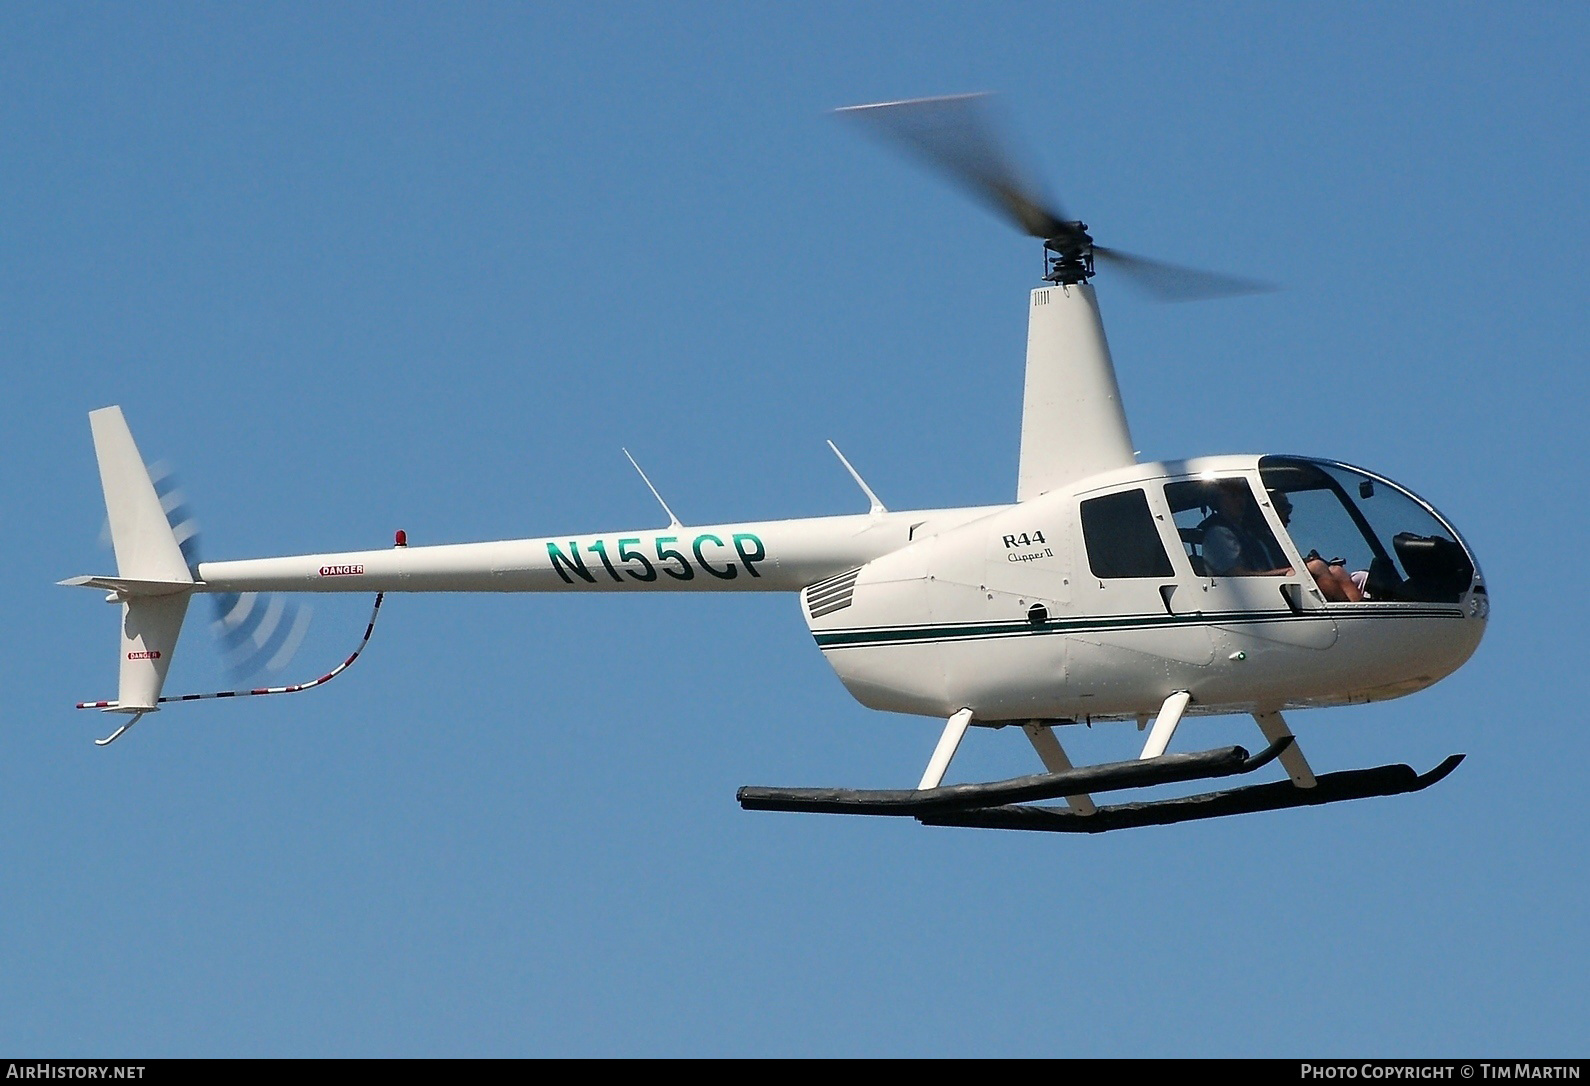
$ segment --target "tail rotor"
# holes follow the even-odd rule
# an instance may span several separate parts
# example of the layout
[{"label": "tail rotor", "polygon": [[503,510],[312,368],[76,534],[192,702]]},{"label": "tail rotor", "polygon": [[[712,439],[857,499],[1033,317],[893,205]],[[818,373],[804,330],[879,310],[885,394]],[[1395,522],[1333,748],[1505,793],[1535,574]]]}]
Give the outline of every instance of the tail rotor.
[{"label": "tail rotor", "polygon": [[[360,644],[342,663],[314,680],[290,685],[176,695],[161,694],[191,597],[202,590],[198,525],[171,470],[162,464],[146,467],[119,407],[110,406],[89,414],[106,507],[108,535],[116,556],[116,575],[82,575],[59,583],[103,591],[122,608],[118,696],[114,699],[77,703],[77,709],[93,709],[127,715],[126,722],[96,745],[109,745],[144,716],[167,703],[302,692],[323,685],[350,667],[359,657],[372,634],[383,596],[378,593]],[[310,610],[278,593],[210,593],[218,615],[213,624],[235,676],[280,669],[290,661],[307,633]]]},{"label": "tail rotor", "polygon": [[[214,616],[210,627],[219,644],[227,672],[235,682],[243,682],[262,674],[274,674],[289,665],[308,632],[313,609],[280,593],[211,593]],[[173,470],[163,462],[151,465],[148,471],[183,558],[196,578],[201,558],[202,532]]]}]

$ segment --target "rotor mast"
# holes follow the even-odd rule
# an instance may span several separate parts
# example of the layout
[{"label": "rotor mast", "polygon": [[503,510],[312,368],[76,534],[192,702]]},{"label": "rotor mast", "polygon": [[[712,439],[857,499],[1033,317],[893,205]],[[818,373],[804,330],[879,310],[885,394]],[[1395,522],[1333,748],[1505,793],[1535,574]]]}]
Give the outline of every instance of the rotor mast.
[{"label": "rotor mast", "polygon": [[1136,457],[1094,289],[1083,277],[1073,281],[1048,277],[1050,283],[1031,291],[1017,491],[1017,501],[1025,501],[1092,475],[1136,464]]}]

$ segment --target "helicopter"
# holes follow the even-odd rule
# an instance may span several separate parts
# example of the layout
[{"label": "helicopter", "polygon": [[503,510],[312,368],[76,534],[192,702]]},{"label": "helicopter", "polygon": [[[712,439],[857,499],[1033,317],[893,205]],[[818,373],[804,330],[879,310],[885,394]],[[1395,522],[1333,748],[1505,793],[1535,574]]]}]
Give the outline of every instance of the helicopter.
[{"label": "helicopter", "polygon": [[[850,694],[867,708],[942,720],[942,733],[916,788],[742,787],[736,796],[743,809],[906,817],[928,825],[1093,833],[1421,791],[1448,776],[1464,758],[1456,753],[1422,774],[1402,764],[1316,774],[1284,714],[1398,698],[1427,687],[1461,667],[1479,646],[1490,610],[1487,588],[1471,549],[1432,505],[1384,475],[1338,461],[1287,454],[1223,455],[1140,463],[1131,437],[1094,288],[1097,267],[1114,268],[1166,300],[1205,298],[1267,289],[1264,283],[1176,266],[1103,246],[1025,180],[997,138],[981,94],[854,106],[838,111],[921,158],[1043,244],[1043,276],[1031,293],[1016,502],[908,512],[888,509],[834,444],[829,445],[870,503],[866,514],[685,526],[632,459],[669,521],[662,527],[411,548],[400,531],[389,549],[200,562],[179,507],[147,469],[118,406],[89,413],[118,572],[61,581],[100,590],[122,609],[118,697],[77,705],[127,716],[103,746],[167,702],[303,692],[340,676],[366,647],[387,592],[782,592],[795,594],[815,643]],[[377,593],[359,649],[330,672],[300,685],[172,696],[161,693],[191,599],[203,593],[219,602],[220,628],[279,656],[295,634],[280,594]],[[1017,726],[1045,771],[1007,780],[945,785],[947,771],[969,727]],[[1138,759],[1076,767],[1056,731],[1108,722],[1134,723],[1147,736]],[[1265,743],[1255,754],[1240,746],[1173,754],[1168,747],[1187,717],[1249,715]],[[1190,795],[1102,805],[1096,795],[1250,774],[1277,761],[1285,779]]]}]

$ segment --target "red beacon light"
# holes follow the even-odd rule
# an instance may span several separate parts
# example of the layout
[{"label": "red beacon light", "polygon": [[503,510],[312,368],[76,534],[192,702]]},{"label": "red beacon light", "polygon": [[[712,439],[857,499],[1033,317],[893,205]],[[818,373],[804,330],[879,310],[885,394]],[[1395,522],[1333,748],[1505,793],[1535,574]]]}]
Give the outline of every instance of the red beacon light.
[{"label": "red beacon light", "polygon": [[405,531],[400,529],[395,532],[394,546],[398,548],[403,548],[407,546],[407,536]]}]

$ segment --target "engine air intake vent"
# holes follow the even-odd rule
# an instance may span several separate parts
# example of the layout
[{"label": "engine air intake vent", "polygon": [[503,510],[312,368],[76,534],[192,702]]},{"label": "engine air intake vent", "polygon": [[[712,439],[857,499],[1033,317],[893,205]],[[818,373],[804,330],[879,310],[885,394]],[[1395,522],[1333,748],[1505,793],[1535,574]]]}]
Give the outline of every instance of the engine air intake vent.
[{"label": "engine air intake vent", "polygon": [[860,571],[859,567],[845,573],[810,586],[803,593],[809,617],[815,620],[848,607],[852,602],[855,584]]}]

